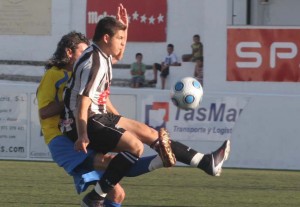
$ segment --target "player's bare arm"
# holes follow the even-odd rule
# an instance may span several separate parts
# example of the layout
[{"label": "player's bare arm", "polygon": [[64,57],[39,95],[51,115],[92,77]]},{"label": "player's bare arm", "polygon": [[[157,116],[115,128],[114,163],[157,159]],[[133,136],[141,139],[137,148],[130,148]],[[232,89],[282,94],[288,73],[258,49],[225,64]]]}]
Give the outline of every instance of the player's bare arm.
[{"label": "player's bare arm", "polygon": [[48,105],[40,109],[39,108],[39,112],[41,119],[46,119],[56,115],[59,115],[62,111],[64,108],[64,103],[62,102],[50,102]]},{"label": "player's bare arm", "polygon": [[109,96],[106,103],[107,110],[111,113],[118,115],[119,115],[119,113],[110,100]]},{"label": "player's bare arm", "polygon": [[128,19],[127,11],[122,4],[120,4],[117,10],[117,12],[116,19],[124,24],[128,28],[129,25],[127,24],[129,24]]},{"label": "player's bare arm", "polygon": [[78,106],[75,118],[76,120],[77,129],[78,137],[77,141],[75,143],[75,150],[82,151],[83,151],[86,153],[87,153],[87,149],[86,149],[89,143],[89,139],[88,137],[87,130],[88,110],[91,104],[91,100],[89,97],[80,95],[79,97],[78,95]]},{"label": "player's bare arm", "polygon": [[123,57],[126,45],[128,33],[128,29],[129,25],[127,12],[126,7],[125,9],[121,3],[118,8],[117,15],[116,14],[116,19],[119,20],[122,24],[126,25],[126,28],[123,39],[124,45],[123,49],[121,50],[119,54],[113,57],[112,64],[114,64],[118,61],[122,59]]}]

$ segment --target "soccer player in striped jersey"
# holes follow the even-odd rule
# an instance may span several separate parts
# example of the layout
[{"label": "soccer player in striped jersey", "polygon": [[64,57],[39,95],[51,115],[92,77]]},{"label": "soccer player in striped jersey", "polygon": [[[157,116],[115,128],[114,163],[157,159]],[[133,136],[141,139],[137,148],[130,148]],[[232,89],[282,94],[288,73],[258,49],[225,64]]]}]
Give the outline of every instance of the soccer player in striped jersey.
[{"label": "soccer player in striped jersey", "polygon": [[[73,176],[77,191],[79,193],[85,190],[88,185],[80,185],[83,175],[91,170],[84,166],[85,160],[91,159],[95,156],[93,151],[91,151],[87,154],[78,152],[74,150],[74,142],[66,136],[62,134],[58,126],[60,122],[60,115],[64,108],[64,104],[62,98],[62,94],[66,84],[72,73],[72,68],[75,61],[87,47],[89,43],[88,39],[82,34],[75,32],[70,32],[70,33],[62,37],[52,58],[46,63],[46,71],[39,85],[37,92],[37,97],[39,109],[40,121],[44,138],[46,143],[48,146],[54,161],[60,166],[65,168],[66,172]],[[123,201],[125,194],[123,188],[119,185],[117,185],[108,197],[108,202],[116,203],[116,202],[120,203]],[[97,162],[95,163],[99,169],[103,168],[109,161],[110,157],[104,157],[98,154]],[[102,206],[102,200],[94,202]]]},{"label": "soccer player in striped jersey", "polygon": [[[64,104],[62,98],[63,91],[67,82],[71,76],[74,63],[84,50],[88,47],[89,43],[88,39],[83,34],[76,32],[70,32],[62,37],[52,58],[48,60],[45,67],[46,71],[41,81],[37,90],[37,96],[39,111],[40,121],[45,142],[48,146],[54,161],[60,166],[64,168],[67,173],[73,176],[76,189],[78,193],[84,192],[90,184],[95,184],[100,178],[103,172],[114,155],[104,155],[89,149],[88,153],[78,152],[74,150],[74,142],[77,137],[68,137],[60,131],[59,126],[61,121],[60,116],[64,108]],[[146,173],[158,168],[162,167],[159,156],[143,157],[127,175],[131,177]],[[104,202],[107,207],[119,207],[124,199],[126,193],[118,183],[113,190],[109,193]],[[94,195],[96,191],[92,191],[83,198],[82,206],[88,206],[99,207],[103,206],[103,199]]]},{"label": "soccer player in striped jersey", "polygon": [[[98,22],[95,31],[92,45],[88,47],[82,55],[74,65],[73,74],[68,84],[64,94],[65,110],[65,120],[66,124],[64,128],[66,132],[71,137],[79,136],[75,144],[75,149],[79,151],[87,152],[87,147],[101,153],[105,154],[109,152],[117,152],[116,156],[111,160],[106,170],[95,188],[96,193],[101,197],[105,197],[114,187],[138,161],[143,151],[143,143],[147,144],[157,151],[163,147],[160,141],[159,133],[155,130],[140,122],[126,118],[120,115],[109,99],[112,76],[112,65],[115,61],[120,60],[123,56],[127,39],[128,25],[127,13],[124,7],[120,4],[117,18],[109,17],[105,17]],[[170,152],[173,150],[177,160],[186,164],[197,167],[214,176],[220,175],[223,163],[227,159],[230,148],[230,143],[227,139],[220,148],[212,153],[204,155],[176,141],[171,141],[171,146],[167,147]],[[164,156],[161,156],[161,162],[164,162]]]}]

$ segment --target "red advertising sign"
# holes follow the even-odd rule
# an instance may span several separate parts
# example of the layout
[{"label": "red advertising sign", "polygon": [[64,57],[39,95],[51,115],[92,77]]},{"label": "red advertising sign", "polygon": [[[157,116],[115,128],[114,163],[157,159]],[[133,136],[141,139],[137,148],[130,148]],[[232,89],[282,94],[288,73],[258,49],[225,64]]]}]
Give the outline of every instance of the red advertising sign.
[{"label": "red advertising sign", "polygon": [[227,33],[227,81],[255,81],[278,82],[300,82],[300,51],[299,53],[300,45],[300,29],[280,28],[228,28]]},{"label": "red advertising sign", "polygon": [[127,10],[129,20],[128,41],[135,42],[166,42],[167,10],[167,0],[112,0],[87,0],[86,23],[86,31],[87,37],[91,39],[93,36],[96,25],[98,21],[102,18],[106,16],[115,16],[117,12],[117,7],[121,2]]}]

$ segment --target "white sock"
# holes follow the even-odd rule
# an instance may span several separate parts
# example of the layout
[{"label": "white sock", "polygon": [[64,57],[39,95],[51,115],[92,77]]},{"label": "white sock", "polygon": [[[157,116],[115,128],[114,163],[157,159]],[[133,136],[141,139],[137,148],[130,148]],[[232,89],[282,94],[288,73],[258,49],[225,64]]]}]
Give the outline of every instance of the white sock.
[{"label": "white sock", "polygon": [[198,153],[196,154],[195,155],[192,159],[190,163],[190,166],[197,167],[200,162],[202,159],[204,155],[205,154]]},{"label": "white sock", "polygon": [[106,198],[107,193],[104,193],[101,188],[101,187],[98,182],[97,182],[94,189],[95,189],[96,193],[100,195],[100,196],[104,198],[105,196]]},{"label": "white sock", "polygon": [[163,163],[159,155],[158,155],[153,159],[152,160],[149,165],[148,169],[150,170],[148,171],[154,171],[152,170],[158,169],[163,167]]}]

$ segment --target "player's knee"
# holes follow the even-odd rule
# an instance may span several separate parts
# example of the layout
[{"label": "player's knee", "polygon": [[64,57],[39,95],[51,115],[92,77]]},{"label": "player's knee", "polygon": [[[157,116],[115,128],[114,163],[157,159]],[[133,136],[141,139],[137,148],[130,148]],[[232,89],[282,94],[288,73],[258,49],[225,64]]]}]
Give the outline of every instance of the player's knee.
[{"label": "player's knee", "polygon": [[142,155],[144,150],[144,146],[142,142],[138,141],[140,142],[135,142],[132,147],[131,152],[133,154],[138,157],[142,157],[140,156]]},{"label": "player's knee", "polygon": [[124,201],[125,197],[125,192],[123,188],[118,184],[113,188],[113,190],[107,195],[107,199],[108,199],[116,203],[122,203]]},{"label": "player's knee", "polygon": [[120,186],[120,189],[119,190],[117,199],[121,202],[118,203],[122,203],[124,201],[125,197],[125,193],[124,189]]},{"label": "player's knee", "polygon": [[158,138],[158,131],[150,127],[149,128],[149,135],[147,136]]},{"label": "player's knee", "polygon": [[101,153],[97,153],[94,158],[94,168],[97,170],[105,170],[107,167],[109,163],[114,156],[115,155],[108,154],[104,155]]},{"label": "player's knee", "polygon": [[125,151],[129,152],[135,156],[139,157],[142,155],[144,147],[143,143],[136,137],[131,134],[132,133],[126,132],[128,133],[124,133],[124,134],[119,142],[117,146],[117,150],[120,151]]}]

